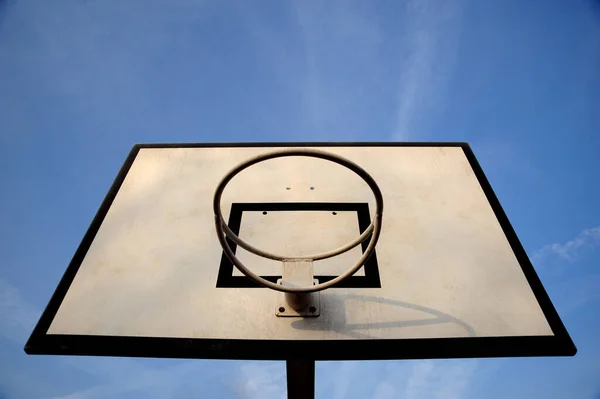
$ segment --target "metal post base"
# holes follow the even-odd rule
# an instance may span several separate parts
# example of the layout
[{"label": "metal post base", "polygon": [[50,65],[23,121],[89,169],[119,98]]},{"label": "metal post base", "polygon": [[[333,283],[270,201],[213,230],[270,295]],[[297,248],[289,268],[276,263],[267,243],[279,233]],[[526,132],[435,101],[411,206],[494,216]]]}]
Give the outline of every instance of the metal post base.
[{"label": "metal post base", "polygon": [[315,360],[297,359],[286,360],[287,385],[288,399],[314,399],[315,395]]},{"label": "metal post base", "polygon": [[[295,294],[281,293],[277,295],[276,310],[276,315],[279,317],[318,317],[320,314],[320,292],[305,294]],[[278,279],[278,284],[281,284],[282,279]],[[315,285],[318,284],[318,280],[314,279]]]}]

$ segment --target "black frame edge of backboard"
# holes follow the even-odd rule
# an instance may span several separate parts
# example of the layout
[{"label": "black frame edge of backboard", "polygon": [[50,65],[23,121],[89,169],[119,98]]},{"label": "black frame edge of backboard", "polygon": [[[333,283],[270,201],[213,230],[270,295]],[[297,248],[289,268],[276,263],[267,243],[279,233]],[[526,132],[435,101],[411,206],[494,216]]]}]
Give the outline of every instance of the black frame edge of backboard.
[{"label": "black frame edge of backboard", "polygon": [[462,147],[469,162],[500,225],[523,272],[554,335],[560,341],[560,346],[564,346],[565,356],[572,356],[576,354],[577,350],[568,332],[549,297],[527,254],[500,203],[485,174],[469,144],[465,142]]},{"label": "black frame edge of backboard", "polygon": [[32,353],[33,348],[46,346],[46,342],[47,332],[71,284],[74,279],[81,264],[87,253],[113,201],[117,194],[142,146],[136,143],[131,149],[88,228],[83,238],[45,309],[42,314],[25,346],[26,353]]},{"label": "black frame edge of backboard", "polygon": [[[395,142],[276,142],[263,143],[191,143],[135,144],[131,150],[110,188],[24,348],[27,354],[37,354],[177,358],[284,360],[291,358],[322,360],[364,360],[509,357],[550,356],[573,356],[577,350],[553,305],[484,173],[468,143],[456,142],[399,143]],[[139,151],[145,148],[302,147],[332,147],[458,147],[462,148],[491,206],[533,292],[554,334],[550,336],[522,336],[370,340],[342,340],[328,341],[205,339],[46,334],[91,244]]]}]

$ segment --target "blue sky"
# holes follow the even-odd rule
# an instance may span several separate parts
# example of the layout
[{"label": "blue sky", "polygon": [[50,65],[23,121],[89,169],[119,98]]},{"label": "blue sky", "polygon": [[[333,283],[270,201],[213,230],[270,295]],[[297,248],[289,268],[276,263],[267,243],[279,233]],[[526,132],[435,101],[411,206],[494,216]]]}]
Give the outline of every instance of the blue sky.
[{"label": "blue sky", "polygon": [[593,0],[557,0],[484,2],[475,0],[421,1],[264,1],[260,2],[199,0],[56,1],[0,0],[0,254],[0,398],[190,398],[194,397],[277,398],[285,395],[285,366],[277,362],[198,361],[26,356],[22,347],[62,275],[72,255],[133,142],[280,141],[466,141],[470,142],[580,352],[573,358],[438,360],[432,361],[329,362],[317,363],[317,396],[335,398],[598,398],[600,394],[600,289],[600,177],[600,2]]}]

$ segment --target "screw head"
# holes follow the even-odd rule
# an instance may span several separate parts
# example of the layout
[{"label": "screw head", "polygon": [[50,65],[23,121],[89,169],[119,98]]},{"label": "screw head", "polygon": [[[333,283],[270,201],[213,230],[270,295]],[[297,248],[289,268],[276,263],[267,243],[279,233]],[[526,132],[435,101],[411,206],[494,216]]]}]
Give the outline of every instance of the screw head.
[{"label": "screw head", "polygon": [[283,307],[279,307],[279,311],[280,313],[284,313],[285,312],[285,308]]},{"label": "screw head", "polygon": [[267,214],[267,211],[263,211],[262,214],[265,215]]}]

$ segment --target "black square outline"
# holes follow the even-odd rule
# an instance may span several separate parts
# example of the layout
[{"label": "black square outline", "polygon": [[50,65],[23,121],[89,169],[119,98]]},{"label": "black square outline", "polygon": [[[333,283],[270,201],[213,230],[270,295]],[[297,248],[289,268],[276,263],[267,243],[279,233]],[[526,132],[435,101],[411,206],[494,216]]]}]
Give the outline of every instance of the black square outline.
[{"label": "black square outline", "polygon": [[[24,348],[28,354],[178,358],[273,360],[301,359],[332,360],[430,359],[547,356],[574,356],[577,350],[519,240],[469,144],[464,142],[412,142],[408,143],[382,142],[272,142],[268,143],[179,143],[135,144],[110,188]],[[193,338],[49,334],[48,330],[95,237],[139,151],[143,149],[184,148],[244,148],[256,148],[310,147],[422,147],[461,148],[475,175],[507,239],[552,331],[552,335],[524,336],[501,336],[440,338],[351,340],[278,340]]]},{"label": "black square outline", "polygon": [[[281,202],[277,203],[232,203],[228,226],[235,234],[239,235],[244,211],[265,211],[269,212],[278,211],[328,211],[332,212],[355,211],[357,215],[357,219],[360,235],[364,232],[371,222],[368,203],[335,203],[313,202]],[[359,276],[353,275],[331,288],[381,288],[377,258],[376,248],[363,267],[365,276]],[[221,288],[264,288],[245,276],[232,275],[234,266],[223,251],[222,253],[216,287]],[[315,275],[321,284],[337,277],[329,275]],[[260,276],[271,282],[276,283],[282,276]],[[235,254],[237,245],[227,237],[229,246]],[[366,239],[361,245],[364,254],[370,239]]]}]

